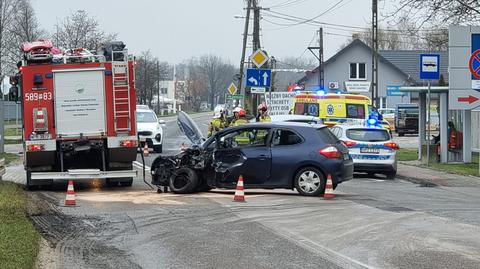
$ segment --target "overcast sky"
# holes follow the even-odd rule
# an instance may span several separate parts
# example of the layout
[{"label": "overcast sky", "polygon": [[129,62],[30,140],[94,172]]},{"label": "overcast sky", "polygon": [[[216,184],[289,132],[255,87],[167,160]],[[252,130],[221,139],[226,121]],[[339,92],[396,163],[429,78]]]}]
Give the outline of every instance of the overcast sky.
[{"label": "overcast sky", "polygon": [[[131,53],[138,54],[142,51],[150,49],[154,55],[165,61],[178,63],[190,57],[210,53],[218,54],[227,58],[234,64],[240,63],[244,19],[234,18],[235,14],[245,16],[245,2],[241,0],[133,0],[120,1],[110,0],[83,0],[79,1],[31,0],[42,27],[51,32],[54,31],[54,25],[71,11],[82,9],[97,18],[104,31],[117,33],[120,40],[125,42]],[[270,7],[274,11],[304,18],[312,18],[333,7],[335,8],[316,20],[324,22],[364,27],[371,19],[371,0],[259,0],[262,7]],[[279,58],[290,56],[295,57],[310,57],[309,52],[304,52],[310,41],[317,42],[314,36],[319,27],[302,24],[289,27],[274,25],[266,20],[276,23],[291,24],[292,22],[265,16],[261,23],[262,31],[262,45],[269,54]],[[335,53],[348,37],[331,34],[351,35],[351,32],[326,27],[324,41],[326,59]],[[381,11],[389,7],[380,4]],[[287,6],[277,6],[282,4],[287,2]]]}]

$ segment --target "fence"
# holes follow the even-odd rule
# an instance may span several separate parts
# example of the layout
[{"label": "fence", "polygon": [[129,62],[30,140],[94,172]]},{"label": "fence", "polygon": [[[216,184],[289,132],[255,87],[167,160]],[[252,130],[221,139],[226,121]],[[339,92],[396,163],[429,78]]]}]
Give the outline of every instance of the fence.
[{"label": "fence", "polygon": [[19,123],[22,121],[22,117],[21,108],[20,104],[18,104],[14,102],[9,101],[5,101],[4,104],[4,120],[7,121],[15,123],[18,121]]}]

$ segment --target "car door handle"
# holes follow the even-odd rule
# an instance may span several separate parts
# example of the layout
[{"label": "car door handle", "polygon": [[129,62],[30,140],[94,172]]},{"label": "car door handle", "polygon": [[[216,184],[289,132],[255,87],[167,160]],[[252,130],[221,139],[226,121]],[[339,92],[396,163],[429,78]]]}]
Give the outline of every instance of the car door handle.
[{"label": "car door handle", "polygon": [[259,160],[266,160],[268,156],[266,155],[259,155]]}]

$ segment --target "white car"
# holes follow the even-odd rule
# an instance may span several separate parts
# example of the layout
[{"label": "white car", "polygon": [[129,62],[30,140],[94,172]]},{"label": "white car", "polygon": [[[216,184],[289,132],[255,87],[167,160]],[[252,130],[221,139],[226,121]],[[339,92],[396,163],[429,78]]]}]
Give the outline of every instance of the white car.
[{"label": "white car", "polygon": [[348,148],[351,156],[354,162],[354,172],[366,172],[372,175],[376,173],[385,174],[388,179],[394,179],[397,171],[397,163],[396,152],[398,148],[398,144],[393,141],[389,131],[381,127],[360,125],[336,125],[330,129],[332,133],[338,137]]},{"label": "white car", "polygon": [[147,144],[149,148],[153,148],[156,153],[161,153],[162,151],[163,141],[164,137],[163,126],[166,123],[162,120],[158,120],[158,119],[154,111],[145,106],[137,106],[136,114],[137,132],[139,135],[141,140],[145,139]]}]

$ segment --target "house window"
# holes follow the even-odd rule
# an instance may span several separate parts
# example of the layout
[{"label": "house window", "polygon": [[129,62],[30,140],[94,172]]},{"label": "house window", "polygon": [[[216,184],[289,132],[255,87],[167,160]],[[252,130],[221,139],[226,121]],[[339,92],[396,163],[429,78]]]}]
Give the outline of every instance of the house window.
[{"label": "house window", "polygon": [[167,88],[160,88],[161,94],[167,94]]},{"label": "house window", "polygon": [[350,80],[366,80],[366,64],[364,63],[350,63],[350,77],[349,75]]}]

